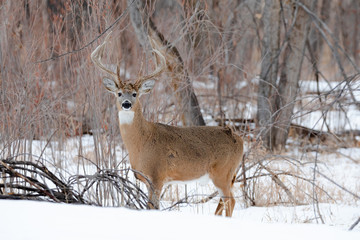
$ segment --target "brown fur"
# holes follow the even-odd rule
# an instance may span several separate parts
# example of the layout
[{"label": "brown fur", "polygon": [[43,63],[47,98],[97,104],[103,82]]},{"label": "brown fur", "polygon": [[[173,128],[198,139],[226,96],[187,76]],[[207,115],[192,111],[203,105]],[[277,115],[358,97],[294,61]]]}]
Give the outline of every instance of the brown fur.
[{"label": "brown fur", "polygon": [[[120,78],[119,67],[116,74],[105,67],[101,60],[104,49],[110,34],[109,34],[103,43],[96,48],[91,55],[93,62],[102,70],[111,75],[113,79],[103,78],[104,86],[117,97],[117,107],[125,121],[120,126],[121,134],[125,145],[129,153],[131,167],[136,171],[135,176],[147,185],[149,194],[149,208],[159,208],[159,197],[164,184],[171,181],[184,181],[196,179],[207,174],[222,195],[215,213],[220,216],[225,208],[226,216],[231,217],[235,203],[231,190],[234,177],[242,159],[243,149],[243,142],[241,138],[233,133],[230,128],[212,127],[175,127],[146,121],[142,114],[142,109],[138,97],[142,94],[150,92],[154,85],[152,78],[161,73],[166,67],[166,59],[158,50],[153,50],[159,59],[161,63],[151,74],[138,78],[135,84],[123,83]],[[132,110],[135,115],[131,121]]]},{"label": "brown fur", "polygon": [[[120,124],[121,134],[125,145],[129,153],[131,167],[145,175],[151,181],[153,186],[153,190],[148,186],[150,199],[155,208],[159,208],[159,195],[164,184],[170,181],[184,181],[196,179],[208,173],[215,186],[223,192],[223,202],[221,199],[216,212],[217,216],[221,214],[225,204],[229,204],[226,208],[226,216],[231,216],[235,203],[231,190],[234,176],[241,161],[243,150],[243,142],[241,138],[235,134],[228,128],[203,126],[205,127],[178,127],[149,122],[144,119],[139,101],[136,102],[132,110],[135,111],[133,124]],[[143,182],[148,183],[144,178],[139,177]],[[118,105],[119,111],[121,111],[120,103]]]}]

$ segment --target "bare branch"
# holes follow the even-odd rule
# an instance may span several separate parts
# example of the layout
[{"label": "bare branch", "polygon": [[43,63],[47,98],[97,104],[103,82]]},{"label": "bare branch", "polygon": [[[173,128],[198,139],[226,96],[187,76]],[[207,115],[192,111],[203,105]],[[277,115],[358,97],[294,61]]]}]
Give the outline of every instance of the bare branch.
[{"label": "bare branch", "polygon": [[58,55],[59,56],[49,58],[34,62],[35,64],[42,63],[58,59],[59,58],[72,54],[79,52],[83,50],[91,45],[100,38],[108,31],[116,25],[125,15],[136,0],[132,0],[132,1],[120,16],[108,27],[95,38],[88,43],[86,44],[82,47],[78,49]]}]

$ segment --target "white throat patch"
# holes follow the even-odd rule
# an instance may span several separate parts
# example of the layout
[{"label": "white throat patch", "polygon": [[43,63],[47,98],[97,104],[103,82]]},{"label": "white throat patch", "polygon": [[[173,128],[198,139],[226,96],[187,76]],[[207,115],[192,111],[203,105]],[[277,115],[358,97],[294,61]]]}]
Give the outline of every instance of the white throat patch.
[{"label": "white throat patch", "polygon": [[118,112],[119,121],[120,125],[123,124],[132,124],[134,116],[134,111],[132,111],[122,110]]}]

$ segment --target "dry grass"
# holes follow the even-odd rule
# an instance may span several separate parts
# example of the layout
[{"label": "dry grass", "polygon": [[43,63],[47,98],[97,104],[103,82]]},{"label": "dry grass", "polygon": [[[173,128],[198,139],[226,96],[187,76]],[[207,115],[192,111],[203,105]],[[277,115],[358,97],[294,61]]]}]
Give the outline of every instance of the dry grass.
[{"label": "dry grass", "polygon": [[[125,10],[127,1],[66,1],[62,4],[56,4],[51,1],[29,1],[27,6],[14,1],[0,1],[0,158],[19,156],[18,160],[37,161],[39,156],[43,156],[56,172],[64,174],[75,166],[78,172],[93,171],[92,167],[117,170],[127,168],[127,156],[119,134],[117,115],[112,96],[106,93],[101,84],[101,76],[90,61],[90,54],[95,45],[54,60],[38,63],[39,61],[78,49],[93,40]],[[202,20],[191,22],[192,12],[187,15],[179,8],[165,7],[154,15],[155,22],[166,37],[178,47],[195,88],[203,114],[208,124],[217,124],[216,119],[225,118],[254,119],[257,88],[256,81],[252,81],[258,74],[261,63],[260,48],[261,42],[257,34],[262,38],[261,6],[245,6],[234,8],[231,2],[205,10]],[[316,181],[316,188],[312,182],[312,172],[306,167],[315,161],[315,157],[310,155],[304,147],[296,156],[270,154],[258,147],[252,147],[252,139],[256,139],[256,130],[247,128],[240,133],[249,141],[246,169],[246,185],[240,171],[234,191],[239,202],[261,206],[281,204],[294,204],[286,191],[260,163],[273,172],[280,182],[285,185],[300,205],[314,202],[314,192],[318,202],[350,202],[359,200],[344,198],[344,192],[335,187],[327,188],[322,181]],[[104,62],[115,63],[119,61],[124,71],[124,78],[128,75],[133,78],[152,67],[138,42],[127,15],[116,27]],[[160,79],[152,95],[143,99],[145,116],[149,120],[176,125],[180,124],[168,76],[165,72]],[[331,51],[325,46],[319,60],[319,66],[329,80],[337,80],[339,76]],[[163,200],[175,203],[186,197],[184,187],[172,186],[164,193]],[[200,194],[191,202],[196,203],[216,190],[210,187],[188,189],[187,195]],[[313,78],[310,60],[306,58],[302,78]],[[235,16],[233,26],[225,16]],[[112,195],[104,189],[104,199]],[[336,23],[332,20],[330,27],[335,30]],[[91,134],[90,138],[80,138],[84,134]],[[189,36],[199,36],[199,42]],[[43,144],[38,146],[36,140],[42,140]],[[359,192],[359,185],[351,191]],[[306,139],[302,146],[309,144]]]}]

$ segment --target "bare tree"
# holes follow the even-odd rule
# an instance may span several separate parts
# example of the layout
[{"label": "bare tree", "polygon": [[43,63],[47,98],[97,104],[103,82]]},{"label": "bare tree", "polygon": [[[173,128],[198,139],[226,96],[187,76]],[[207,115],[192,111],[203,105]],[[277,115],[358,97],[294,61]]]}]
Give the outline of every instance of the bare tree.
[{"label": "bare tree", "polygon": [[[135,5],[131,8],[130,13],[131,21],[135,30],[138,39],[140,43],[146,50],[150,49],[150,43],[148,37],[149,34],[153,39],[157,39],[164,49],[163,53],[167,60],[167,65],[171,78],[171,84],[175,93],[176,105],[180,112],[182,124],[186,126],[206,125],[201,113],[198,101],[186,70],[184,67],[184,63],[177,48],[166,40],[161,32],[157,28],[149,16],[149,14],[146,10],[145,2],[141,0],[137,0]],[[145,13],[142,13],[141,10],[145,10]],[[128,0],[128,4],[132,1]]]},{"label": "bare tree", "polygon": [[258,124],[261,129],[261,136],[266,146],[270,146],[271,143],[270,138],[272,132],[271,129],[273,109],[272,105],[273,103],[272,98],[275,90],[276,82],[278,75],[278,65],[280,38],[280,2],[278,1],[267,0],[265,3],[263,18],[264,26],[264,36],[262,42],[262,60],[259,87],[258,86],[257,116]]},{"label": "bare tree", "polygon": [[[271,147],[279,150],[284,148],[288,136],[288,132],[291,122],[291,118],[295,104],[295,100],[298,93],[300,76],[305,49],[305,45],[309,30],[310,24],[310,17],[304,10],[297,5],[295,0],[292,1],[294,25],[289,36],[288,44],[285,50],[285,55],[277,91],[278,91],[275,101],[275,111],[273,131]],[[315,1],[313,0],[307,0],[303,3],[310,8],[313,9]]]},{"label": "bare tree", "polygon": [[[258,104],[258,122],[260,126],[264,128],[261,135],[267,147],[274,150],[280,150],[284,148],[287,139],[296,97],[298,93],[299,82],[306,42],[310,25],[310,18],[306,12],[297,5],[297,1],[293,0],[288,3],[288,7],[292,10],[291,17],[291,21],[283,19],[283,21],[287,21],[292,22],[288,29],[286,29],[284,58],[281,67],[281,72],[279,81],[277,81],[278,73],[279,40],[280,12],[282,5],[270,0],[266,2],[263,16],[265,29],[262,54],[264,61],[262,62],[261,79],[259,87]],[[311,9],[313,9],[315,1],[311,0],[307,0],[303,3]],[[283,23],[286,28],[286,22]]]},{"label": "bare tree", "polygon": [[[324,45],[325,42],[321,35],[316,29],[317,28],[311,28],[310,30],[308,40],[309,38],[310,47],[309,51],[312,51],[313,54],[316,59],[317,63],[321,57],[321,55]],[[321,5],[319,6],[314,6],[316,7],[314,8],[318,7],[319,16],[324,23],[328,24],[328,23],[330,19],[331,6],[333,2],[334,1],[322,1]]]}]

